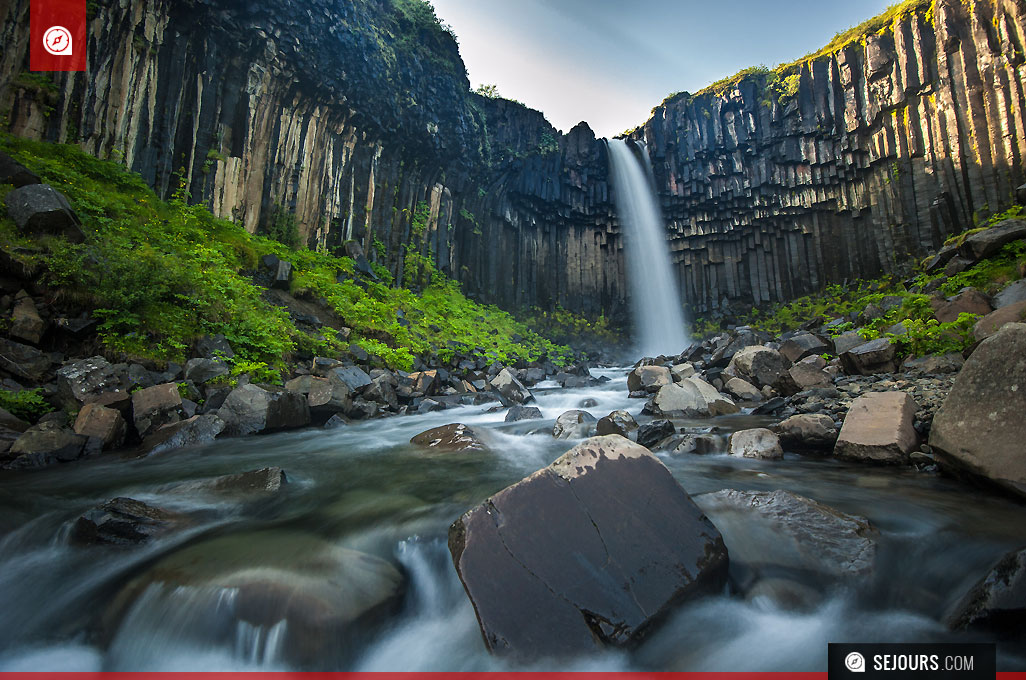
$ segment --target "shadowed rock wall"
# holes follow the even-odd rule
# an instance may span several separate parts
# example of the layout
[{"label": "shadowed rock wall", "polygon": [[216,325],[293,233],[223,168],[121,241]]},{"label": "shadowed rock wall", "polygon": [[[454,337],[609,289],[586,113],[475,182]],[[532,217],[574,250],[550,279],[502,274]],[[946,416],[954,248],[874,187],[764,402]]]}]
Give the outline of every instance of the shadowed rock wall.
[{"label": "shadowed rock wall", "polygon": [[[401,280],[407,251],[425,253],[476,297],[509,308],[538,305],[627,320],[628,294],[603,145],[583,123],[563,136],[538,113],[521,105],[472,95],[455,43],[438,27],[413,21],[390,0],[275,2],[268,0],[106,0],[90,3],[89,73],[27,78],[28,0],[15,0],[0,9],[0,116],[16,135],[79,143],[92,154],[124,161],[167,197],[183,178],[194,199],[256,232],[283,210],[292,213],[310,247],[359,246]],[[721,94],[679,95],[664,102],[632,137],[645,140],[652,158],[682,290],[694,312],[749,306],[815,291],[827,283],[892,271],[981,216],[1007,207],[1024,178],[1024,4],[1015,0],[939,0],[933,10],[902,18],[880,34],[800,66],[798,92],[780,99],[758,78],[743,81]]]}]

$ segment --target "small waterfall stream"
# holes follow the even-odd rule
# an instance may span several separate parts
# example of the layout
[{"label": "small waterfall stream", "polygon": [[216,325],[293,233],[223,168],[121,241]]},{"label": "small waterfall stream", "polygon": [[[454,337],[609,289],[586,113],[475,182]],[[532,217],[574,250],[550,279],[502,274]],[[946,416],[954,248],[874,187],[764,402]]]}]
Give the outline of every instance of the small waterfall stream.
[{"label": "small waterfall stream", "polygon": [[[618,216],[624,230],[628,280],[635,323],[635,339],[638,351],[645,356],[680,354],[689,344],[678,286],[673,273],[663,222],[650,173],[625,140],[613,139],[607,141]],[[647,154],[642,150],[641,156],[647,160]]]}]

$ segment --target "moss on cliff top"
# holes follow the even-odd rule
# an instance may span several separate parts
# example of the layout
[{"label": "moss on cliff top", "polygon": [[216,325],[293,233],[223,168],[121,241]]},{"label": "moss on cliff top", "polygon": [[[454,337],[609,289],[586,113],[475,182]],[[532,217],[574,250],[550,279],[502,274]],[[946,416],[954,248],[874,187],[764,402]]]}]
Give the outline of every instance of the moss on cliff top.
[{"label": "moss on cliff top", "polygon": [[693,94],[685,91],[669,94],[660,105],[665,106],[678,101],[706,95],[722,96],[744,81],[754,82],[761,89],[785,79],[800,69],[802,65],[832,54],[856,42],[863,41],[871,35],[885,33],[893,29],[894,22],[917,13],[925,13],[928,20],[932,20],[934,0],[904,0],[890,6],[882,13],[844,31],[837,33],[829,43],[819,50],[794,61],[778,65],[773,70],[763,65],[750,67],[717,81]]},{"label": "moss on cliff top", "polygon": [[[569,349],[552,343],[506,312],[465,298],[458,285],[435,270],[429,258],[424,258],[425,284],[419,292],[393,286],[385,269],[377,268],[378,280],[357,274],[353,259],[299,249],[247,232],[235,223],[214,217],[205,206],[190,205],[184,189],[162,202],[139,177],[116,163],[93,158],[74,146],[45,143],[0,136],[0,147],[66,195],[83,222],[86,242],[74,245],[62,237],[29,238],[19,234],[0,206],[0,246],[24,267],[36,271],[50,289],[50,297],[62,306],[90,310],[99,321],[99,338],[109,355],[182,361],[197,338],[207,334],[224,334],[246,366],[279,367],[296,353],[342,356],[351,349],[338,330],[327,325],[316,327],[293,316],[258,283],[261,256],[273,254],[293,264],[292,294],[298,299],[321,307],[324,316],[337,315],[352,332],[350,340],[394,368],[410,368],[414,357],[447,359],[457,352],[505,361],[547,357],[558,363],[571,355]],[[0,199],[14,187],[0,186]]]}]

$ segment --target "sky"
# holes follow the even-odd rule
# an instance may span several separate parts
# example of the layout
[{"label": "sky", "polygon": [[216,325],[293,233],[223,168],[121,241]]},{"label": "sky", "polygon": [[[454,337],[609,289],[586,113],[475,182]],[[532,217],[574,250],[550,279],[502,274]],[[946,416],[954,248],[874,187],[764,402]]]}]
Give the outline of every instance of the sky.
[{"label": "sky", "polygon": [[496,84],[500,94],[542,111],[554,126],[565,132],[584,119],[599,136],[613,136],[647,121],[651,109],[671,93],[685,90],[693,92],[747,67],[762,64],[771,67],[794,60],[825,45],[834,35],[883,11],[893,0],[733,0],[724,3],[715,0],[431,0],[440,19],[455,30],[473,89],[482,84]]}]

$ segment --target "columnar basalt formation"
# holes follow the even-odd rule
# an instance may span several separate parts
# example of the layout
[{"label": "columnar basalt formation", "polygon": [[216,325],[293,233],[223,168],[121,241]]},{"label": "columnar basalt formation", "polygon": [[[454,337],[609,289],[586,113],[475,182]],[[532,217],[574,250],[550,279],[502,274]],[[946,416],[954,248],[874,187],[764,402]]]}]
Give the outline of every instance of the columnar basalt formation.
[{"label": "columnar basalt formation", "polygon": [[1021,3],[1003,0],[937,0],[932,8],[898,18],[887,30],[785,71],[801,78],[793,95],[760,88],[760,78],[745,80],[721,94],[679,95],[666,100],[638,134],[649,141],[683,291],[699,310],[707,310],[736,300],[754,304],[795,297],[834,282],[898,271],[902,263],[941,243],[945,236],[1010,205],[1023,181],[1024,125],[1024,37],[1026,10]]},{"label": "columnar basalt formation", "polygon": [[[15,0],[0,9],[0,118],[14,134],[77,143],[98,156],[123,161],[167,197],[182,185],[197,200],[254,232],[291,215],[310,247],[361,249],[401,281],[407,252],[425,254],[473,295],[506,307],[556,307],[625,319],[629,296],[604,147],[585,123],[562,135],[541,114],[516,103],[472,95],[455,41],[407,0],[308,0],[300,4],[226,0],[89,2],[89,74],[27,74],[29,0]],[[937,0],[933,7],[900,17],[882,32],[796,66],[797,90],[778,92],[759,74],[717,91],[670,97],[632,137],[648,143],[683,296],[696,313],[744,307],[815,291],[828,283],[892,272],[977,218],[1007,207],[1024,178],[1024,6],[1013,0]]]}]

